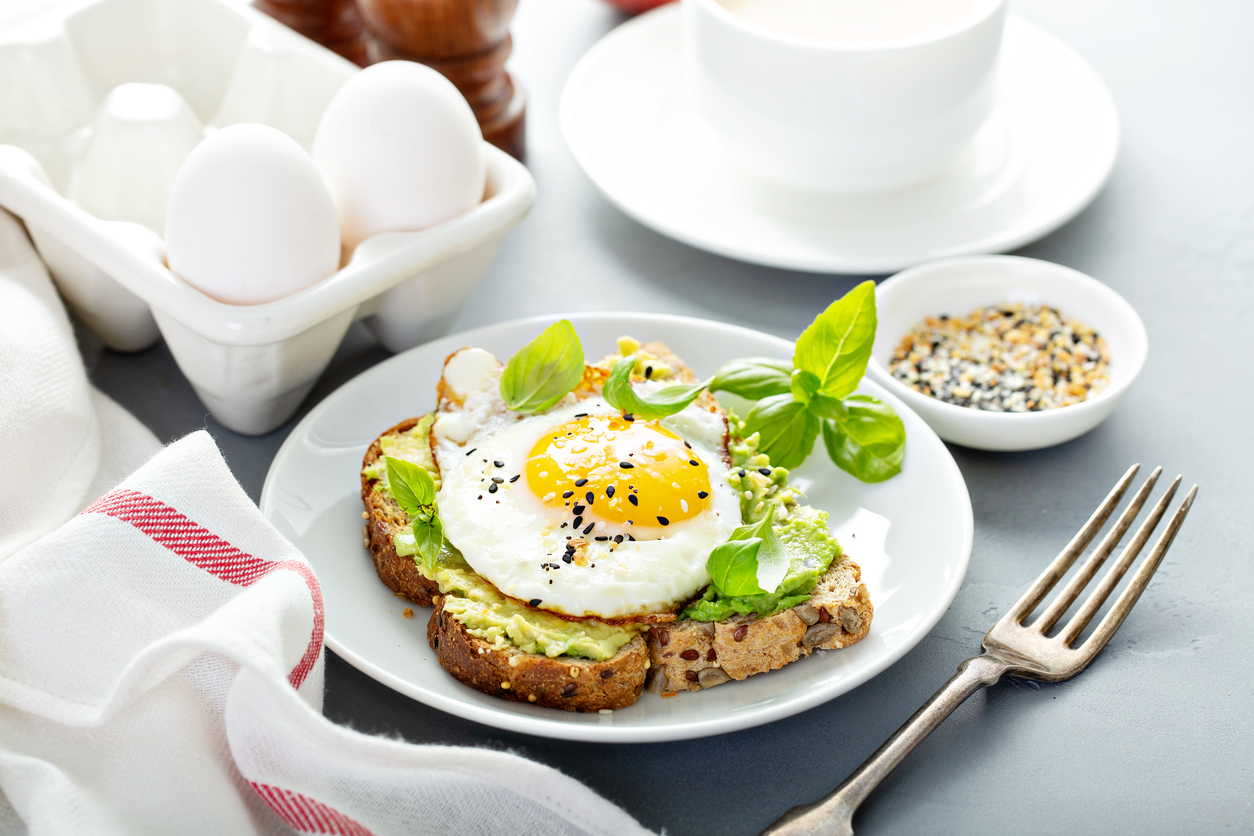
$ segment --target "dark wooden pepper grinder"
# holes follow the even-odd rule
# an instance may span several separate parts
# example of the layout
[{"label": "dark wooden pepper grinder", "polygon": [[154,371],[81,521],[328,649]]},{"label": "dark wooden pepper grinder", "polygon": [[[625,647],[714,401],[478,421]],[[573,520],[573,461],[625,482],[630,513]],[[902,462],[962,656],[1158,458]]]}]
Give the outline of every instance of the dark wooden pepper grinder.
[{"label": "dark wooden pepper grinder", "polygon": [[371,63],[370,42],[356,0],[254,0],[254,6],[294,30],[363,67]]},{"label": "dark wooden pepper grinder", "polygon": [[509,27],[518,0],[359,0],[361,12],[373,36],[378,60],[407,59],[431,66],[453,82],[470,104],[480,125],[484,139],[522,160],[525,150],[525,98],[504,67],[512,48]]}]

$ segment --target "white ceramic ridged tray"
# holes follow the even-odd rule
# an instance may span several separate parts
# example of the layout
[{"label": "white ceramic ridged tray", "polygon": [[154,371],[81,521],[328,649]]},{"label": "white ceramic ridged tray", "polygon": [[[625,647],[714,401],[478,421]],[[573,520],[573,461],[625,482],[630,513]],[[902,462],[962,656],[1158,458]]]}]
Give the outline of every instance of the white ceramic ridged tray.
[{"label": "white ceramic ridged tray", "polygon": [[333,276],[282,300],[251,306],[224,305],[186,284],[167,269],[161,237],[138,223],[99,220],[66,198],[72,166],[86,144],[98,106],[113,88],[127,82],[162,83],[178,91],[209,130],[241,122],[260,122],[283,130],[308,149],[323,109],[357,67],[252,9],[217,0],[85,0],[0,34],[0,205],[22,218],[67,302],[108,347],[123,351],[142,350],[163,336],[184,374],[217,419],[229,428],[254,435],[270,431],[290,418],[323,371],[351,322],[362,318],[385,346],[398,352],[444,334],[489,267],[507,232],[523,218],[534,199],[535,183],[524,166],[485,142],[488,179],[483,201],[468,212],[422,231],[385,233],[363,242]]}]

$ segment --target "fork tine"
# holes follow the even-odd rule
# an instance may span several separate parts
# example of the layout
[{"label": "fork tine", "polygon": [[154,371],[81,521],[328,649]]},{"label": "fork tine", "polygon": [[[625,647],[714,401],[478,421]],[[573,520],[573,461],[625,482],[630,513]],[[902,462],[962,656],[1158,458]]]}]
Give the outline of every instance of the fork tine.
[{"label": "fork tine", "polygon": [[1157,467],[1143,484],[1112,528],[1059,595],[1051,602],[1045,612],[1034,621],[1032,628],[1046,634],[1077,598],[1116,547],[1141,510],[1163,468]]},{"label": "fork tine", "polygon": [[1059,633],[1058,638],[1063,644],[1069,646],[1081,633],[1119,582],[1148,540],[1159,523],[1181,482],[1178,475],[1138,530],[1132,541],[1128,544],[1077,613]]},{"label": "fork tine", "polygon": [[1092,635],[1079,648],[1085,659],[1085,665],[1104,646],[1119,628],[1147,586],[1170,546],[1190,509],[1199,488],[1194,484],[1163,532],[1146,561],[1138,570],[1132,581],[1120,596],[1114,606],[1101,621]]},{"label": "fork tine", "polygon": [[1016,624],[1021,624],[1068,569],[1104,524],[1126,491],[1140,464],[1133,464],[1094,512],[1087,522],[1037,579],[1030,588],[1003,617],[1002,622],[1011,621]]}]

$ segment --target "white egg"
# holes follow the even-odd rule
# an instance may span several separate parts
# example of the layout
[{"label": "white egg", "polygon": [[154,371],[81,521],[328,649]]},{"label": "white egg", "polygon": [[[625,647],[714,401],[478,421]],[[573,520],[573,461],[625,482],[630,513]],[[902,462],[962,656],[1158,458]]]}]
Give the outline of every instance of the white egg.
[{"label": "white egg", "polygon": [[339,90],[322,117],[313,144],[313,156],[333,194],[338,211],[345,247],[354,248],[363,240],[385,231],[419,230],[461,214],[480,202],[484,193],[486,173],[481,132],[471,108],[454,85],[435,70],[406,60],[377,63],[356,75]]},{"label": "white egg", "polygon": [[453,355],[446,366],[444,395],[433,431],[442,480],[438,501],[445,535],[475,570],[509,596],[567,615],[612,618],[668,611],[710,583],[705,564],[711,550],[725,540],[741,522],[739,497],[728,481],[725,416],[695,404],[662,421],[627,420],[595,394],[571,395],[544,413],[524,417],[507,410],[499,395],[500,364],[484,352],[470,348]]},{"label": "white egg", "polygon": [[333,274],[339,266],[340,250],[338,226],[332,198],[307,153],[292,139],[276,129],[263,125],[242,124],[220,129],[198,145],[181,168],[172,189],[167,210],[165,236],[169,268],[182,279],[217,300],[233,304],[259,304],[287,296]]}]

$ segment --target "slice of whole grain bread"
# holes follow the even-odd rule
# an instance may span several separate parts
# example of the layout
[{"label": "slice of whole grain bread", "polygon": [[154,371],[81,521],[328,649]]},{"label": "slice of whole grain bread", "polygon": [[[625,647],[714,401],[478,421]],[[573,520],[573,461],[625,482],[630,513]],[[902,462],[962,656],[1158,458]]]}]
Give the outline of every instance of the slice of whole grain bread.
[{"label": "slice of whole grain bread", "polygon": [[644,688],[646,671],[650,663],[647,645],[640,635],[635,636],[612,657],[600,662],[580,658],[548,656],[525,652],[514,647],[499,648],[470,634],[464,624],[444,612],[442,599],[428,623],[428,640],[442,667],[460,681],[485,693],[509,699],[573,711],[593,711],[627,707],[638,699]]},{"label": "slice of whole grain bread", "polygon": [[767,617],[736,616],[720,622],[683,621],[650,627],[648,640],[651,664],[649,690],[666,695],[686,690],[693,691],[773,670],[809,655],[815,650],[831,650],[846,647],[862,639],[869,632],[874,610],[857,564],[845,554],[837,558],[818,582],[810,600],[795,607]]},{"label": "slice of whole grain bread", "polygon": [[[362,497],[367,516],[365,539],[380,579],[397,594],[418,605],[436,607],[428,623],[428,639],[442,667],[465,684],[492,695],[575,711],[593,711],[626,707],[642,694],[650,656],[644,638],[636,635],[611,658],[600,662],[568,657],[549,657],[512,648],[500,649],[470,634],[462,623],[444,614],[438,585],[420,572],[413,558],[396,554],[392,535],[409,527],[409,517],[389,495],[375,489],[378,481],[362,474]],[[411,430],[421,419],[417,416],[394,425],[372,443],[363,460],[363,470],[376,462],[382,454],[381,437]]]}]

